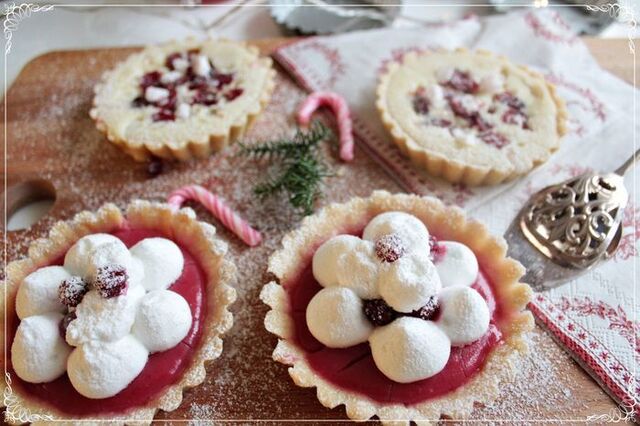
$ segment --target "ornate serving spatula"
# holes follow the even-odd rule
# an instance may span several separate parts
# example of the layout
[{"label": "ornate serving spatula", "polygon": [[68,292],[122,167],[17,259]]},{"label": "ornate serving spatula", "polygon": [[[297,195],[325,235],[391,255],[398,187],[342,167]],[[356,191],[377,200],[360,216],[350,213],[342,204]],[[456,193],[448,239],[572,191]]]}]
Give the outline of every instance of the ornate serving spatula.
[{"label": "ornate serving spatula", "polygon": [[522,280],[538,291],[552,288],[572,279],[610,257],[616,250],[622,235],[621,223],[629,195],[624,185],[623,176],[634,163],[640,154],[639,149],[622,165],[612,173],[588,173],[545,188],[533,195],[511,224],[505,235],[509,245],[508,255],[520,261],[528,269]]}]

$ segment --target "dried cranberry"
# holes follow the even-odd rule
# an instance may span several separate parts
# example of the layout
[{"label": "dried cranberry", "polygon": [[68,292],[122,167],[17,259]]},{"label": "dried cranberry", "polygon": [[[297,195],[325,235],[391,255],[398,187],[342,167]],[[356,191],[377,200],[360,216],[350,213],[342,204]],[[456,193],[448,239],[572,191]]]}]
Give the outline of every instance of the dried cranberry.
[{"label": "dried cranberry", "polygon": [[160,81],[161,79],[161,73],[158,71],[153,71],[143,75],[140,82],[140,86],[143,92],[148,87],[152,86],[156,86],[161,87],[162,85]]},{"label": "dried cranberry", "polygon": [[175,112],[173,108],[161,108],[155,113],[154,113],[152,117],[153,121],[174,121],[175,119]]},{"label": "dried cranberry", "polygon": [[211,72],[213,78],[216,80],[216,85],[219,89],[220,88],[233,82],[234,79],[232,74],[229,74],[217,73],[214,71]]},{"label": "dried cranberry", "polygon": [[209,85],[206,78],[201,76],[195,76],[191,77],[189,83],[188,88],[191,90],[200,90],[207,89]]},{"label": "dried cranberry", "polygon": [[396,234],[386,234],[379,238],[375,243],[375,252],[377,257],[383,262],[392,263],[396,261],[406,253],[406,249],[401,238]]},{"label": "dried cranberry", "polygon": [[451,120],[436,118],[434,118],[430,120],[430,124],[434,126],[447,128],[451,126],[452,124]]},{"label": "dried cranberry", "polygon": [[436,315],[439,309],[438,300],[435,295],[430,297],[430,298],[426,304],[417,310],[411,312],[409,315],[418,318],[425,320],[429,320],[433,319]]},{"label": "dried cranberry", "polygon": [[509,92],[504,92],[493,95],[493,101],[497,101],[507,105],[510,108],[518,110],[523,110],[525,107],[524,103],[520,99]]},{"label": "dried cranberry", "polygon": [[163,172],[164,168],[164,164],[160,158],[156,157],[152,157],[149,161],[147,167],[147,172],[149,176],[154,177],[159,175]]},{"label": "dried cranberry", "polygon": [[224,96],[227,101],[232,101],[234,100],[243,94],[243,89],[239,88],[235,88],[230,90],[224,95]]},{"label": "dried cranberry", "polygon": [[179,52],[175,52],[169,55],[168,55],[165,61],[165,66],[170,70],[175,70],[174,61],[175,60],[182,57],[182,54]]},{"label": "dried cranberry", "polygon": [[444,85],[458,91],[466,93],[477,93],[479,89],[479,84],[471,77],[469,72],[456,69],[450,78],[447,82],[443,82],[443,86]]},{"label": "dried cranberry", "polygon": [[494,126],[483,118],[482,117],[479,112],[477,112],[471,115],[470,120],[469,119],[470,126],[477,128],[480,132],[488,130],[492,128]]},{"label": "dried cranberry", "polygon": [[394,310],[382,299],[363,300],[363,312],[367,319],[373,324],[377,326],[383,326],[389,324],[398,317],[398,313]]},{"label": "dried cranberry", "polygon": [[95,279],[94,285],[101,296],[105,298],[110,298],[126,294],[129,278],[125,268],[123,266],[116,264],[111,264],[98,268]]},{"label": "dried cranberry", "polygon": [[429,237],[430,257],[434,263],[439,262],[444,256],[446,252],[446,247],[443,245],[438,243],[438,240],[434,236],[430,235]]},{"label": "dried cranberry", "polygon": [[132,102],[132,106],[135,107],[141,107],[149,105],[149,102],[142,96],[137,96]]},{"label": "dried cranberry", "polygon": [[66,332],[68,327],[71,322],[77,318],[77,316],[75,312],[68,312],[61,320],[58,326],[59,330],[59,332],[63,340],[66,340]]},{"label": "dried cranberry", "polygon": [[508,124],[512,124],[524,128],[527,124],[527,116],[522,112],[514,109],[510,109],[505,111],[501,118],[504,123]]},{"label": "dried cranberry", "polygon": [[201,90],[196,93],[192,99],[192,103],[197,104],[202,104],[208,106],[214,105],[218,103],[218,99],[215,93],[211,92],[207,90]]},{"label": "dried cranberry", "polygon": [[413,96],[413,101],[412,103],[414,111],[418,114],[425,115],[429,114],[429,110],[430,104],[428,98],[417,93]]},{"label": "dried cranberry", "polygon": [[457,96],[447,96],[446,98],[451,109],[456,116],[469,120],[473,115],[477,113],[476,111],[472,111],[467,109],[463,102],[461,97]]},{"label": "dried cranberry", "polygon": [[500,149],[509,144],[509,140],[503,135],[493,130],[488,130],[479,134],[480,139],[481,139],[486,143],[494,146],[499,149]]},{"label": "dried cranberry", "polygon": [[68,307],[76,307],[82,300],[84,296],[88,291],[88,283],[78,276],[72,276],[72,277],[65,279],[58,288],[58,298],[62,304]]}]

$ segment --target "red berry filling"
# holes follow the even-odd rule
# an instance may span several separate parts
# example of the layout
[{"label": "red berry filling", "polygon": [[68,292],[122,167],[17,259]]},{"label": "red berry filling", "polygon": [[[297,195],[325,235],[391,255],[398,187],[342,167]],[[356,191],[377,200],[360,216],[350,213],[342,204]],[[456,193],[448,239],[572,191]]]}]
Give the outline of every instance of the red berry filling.
[{"label": "red berry filling", "polygon": [[392,263],[396,261],[406,253],[406,249],[401,238],[396,234],[388,234],[379,238],[375,243],[375,252],[377,257],[383,262]]},{"label": "red berry filling", "polygon": [[430,235],[429,238],[430,256],[433,262],[436,263],[442,259],[446,253],[446,247],[438,242],[438,241],[434,236]]},{"label": "red berry filling", "polygon": [[[217,105],[222,97],[228,102],[232,102],[243,94],[244,90],[238,87],[229,87],[235,80],[234,74],[218,72],[209,59],[209,65],[211,69],[208,76],[196,75],[191,65],[182,70],[176,69],[176,60],[182,60],[190,63],[193,56],[200,53],[200,49],[192,49],[185,52],[175,52],[168,55],[164,64],[168,72],[182,72],[181,76],[173,81],[162,81],[166,71],[157,70],[146,73],[141,77],[139,85],[140,94],[132,100],[131,105],[137,108],[152,106],[158,109],[152,115],[152,121],[172,121],[176,120],[177,98],[177,87],[186,87],[190,92],[180,101],[192,105],[198,104],[206,106]],[[157,101],[149,101],[146,97],[145,90],[150,87],[169,90],[169,97]]]},{"label": "red berry filling", "polygon": [[477,93],[479,89],[479,83],[473,79],[468,71],[463,71],[456,69],[452,74],[448,81],[441,82],[441,84],[451,89],[465,93],[472,94]]},{"label": "red berry filling", "polygon": [[63,281],[58,288],[58,298],[62,304],[68,307],[76,307],[82,300],[84,296],[88,291],[88,283],[84,281],[84,279],[78,276],[73,276]]},{"label": "red berry filling", "polygon": [[115,297],[126,294],[129,278],[125,268],[123,266],[115,264],[111,264],[99,268],[96,274],[94,285],[102,297],[107,298]]}]

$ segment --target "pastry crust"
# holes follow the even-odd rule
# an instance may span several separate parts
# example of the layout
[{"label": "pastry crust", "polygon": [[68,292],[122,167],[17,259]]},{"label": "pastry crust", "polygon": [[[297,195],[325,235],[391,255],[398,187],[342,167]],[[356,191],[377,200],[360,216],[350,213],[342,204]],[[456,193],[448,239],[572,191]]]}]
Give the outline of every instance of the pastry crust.
[{"label": "pastry crust", "polygon": [[[128,206],[125,215],[114,204],[106,204],[94,213],[85,211],[78,214],[70,221],[59,222],[52,227],[47,238],[38,239],[32,243],[25,259],[11,262],[7,266],[6,292],[1,295],[3,314],[15,312],[15,298],[19,285],[27,275],[65,253],[80,238],[89,234],[116,230],[126,223],[132,227],[155,229],[172,239],[192,249],[192,255],[197,259],[207,276],[207,315],[200,344],[189,365],[178,382],[170,386],[146,405],[134,408],[121,415],[105,414],[89,419],[97,421],[109,420],[117,424],[132,423],[150,424],[157,410],[172,411],[182,403],[182,390],[202,384],[206,376],[205,363],[219,357],[222,351],[222,337],[233,325],[233,317],[228,307],[236,300],[236,291],[231,285],[235,277],[236,267],[226,258],[227,244],[216,237],[216,229],[212,225],[197,221],[193,210],[185,208],[175,211],[165,204],[136,200]],[[19,390],[11,388],[11,378],[8,374],[0,385],[6,407],[5,420],[12,424],[30,422],[35,424],[53,421],[71,424],[86,422],[87,418],[71,418],[22,394]],[[4,331],[0,331],[5,348],[7,343]]]},{"label": "pastry crust", "polygon": [[[225,147],[244,133],[269,102],[274,86],[275,72],[272,67],[272,60],[267,57],[260,57],[258,48],[249,44],[227,40],[212,40],[198,41],[191,38],[180,42],[174,41],[158,46],[150,46],[138,53],[132,55],[109,71],[105,72],[100,83],[96,85],[90,116],[95,120],[97,128],[106,135],[107,139],[138,161],[144,161],[153,156],[165,159],[174,159],[185,161],[194,158],[205,158]],[[168,121],[154,122],[149,119],[150,113],[142,108],[133,108],[130,103],[136,96],[139,78],[147,72],[163,68],[166,56],[177,51],[184,51],[198,48],[204,53],[214,56],[213,60],[236,74],[243,83],[244,94],[237,99],[218,108],[196,106],[196,112],[189,117]]]},{"label": "pastry crust", "polygon": [[[296,385],[303,387],[316,387],[318,400],[326,407],[333,408],[344,403],[347,416],[354,420],[367,420],[376,414],[384,424],[407,424],[411,421],[421,424],[435,424],[442,414],[463,419],[471,413],[475,402],[489,403],[498,396],[501,383],[511,380],[514,374],[517,360],[528,349],[524,335],[534,327],[532,314],[524,310],[532,295],[531,287],[518,281],[525,269],[516,261],[506,257],[506,243],[504,239],[491,236],[485,226],[467,218],[459,208],[446,206],[436,198],[376,191],[369,198],[354,198],[347,203],[329,205],[315,215],[306,218],[300,228],[285,236],[280,250],[274,253],[269,260],[269,271],[278,279],[263,286],[260,297],[271,309],[265,317],[265,328],[280,338],[272,355],[274,360],[290,366],[289,372]],[[491,265],[485,271],[490,279],[497,298],[503,303],[509,317],[499,324],[504,340],[488,357],[483,369],[466,384],[447,395],[410,406],[399,404],[383,404],[356,393],[338,388],[315,373],[307,362],[304,351],[292,342],[294,324],[290,315],[289,301],[285,287],[300,271],[308,261],[309,250],[334,235],[364,226],[375,216],[386,211],[403,211],[418,217],[431,229],[438,229],[445,239],[458,241],[473,249],[481,265]]]},{"label": "pastry crust", "polygon": [[[558,149],[561,137],[566,133],[567,110],[564,101],[558,96],[554,86],[545,80],[542,75],[523,66],[513,64],[505,56],[497,55],[485,50],[470,51],[464,48],[459,48],[454,51],[436,50],[423,53],[409,52],[400,61],[391,64],[380,78],[377,88],[377,97],[376,106],[384,125],[399,148],[417,166],[424,169],[433,176],[441,177],[453,183],[461,183],[472,186],[485,185],[494,185],[508,181],[526,173],[548,159],[550,155]],[[407,127],[408,120],[405,114],[398,117],[390,106],[389,98],[394,90],[394,75],[429,59],[431,55],[464,55],[468,61],[491,61],[496,69],[506,76],[512,75],[518,79],[519,84],[525,84],[549,112],[555,124],[539,134],[533,142],[529,141],[524,146],[514,147],[514,150],[502,163],[476,160],[484,154],[477,149],[464,158],[444,151],[435,143],[431,145],[416,141]],[[499,152],[491,147],[485,147],[492,149],[494,154]]]}]

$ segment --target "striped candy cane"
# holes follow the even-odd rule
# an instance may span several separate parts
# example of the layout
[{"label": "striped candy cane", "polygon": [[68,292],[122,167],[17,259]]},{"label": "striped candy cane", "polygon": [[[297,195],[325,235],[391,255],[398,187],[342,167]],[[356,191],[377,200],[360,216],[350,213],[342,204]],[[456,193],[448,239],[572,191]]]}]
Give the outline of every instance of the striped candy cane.
[{"label": "striped candy cane", "polygon": [[248,245],[252,247],[259,245],[262,240],[261,234],[253,228],[217,196],[206,189],[198,185],[190,185],[181,188],[171,193],[167,199],[168,204],[177,209],[187,200],[195,200],[201,204],[218,220],[228,229],[232,232]]},{"label": "striped candy cane", "polygon": [[309,124],[312,115],[320,106],[328,106],[334,114],[338,125],[340,145],[340,158],[344,161],[352,161],[354,157],[354,143],[352,129],[352,123],[349,108],[345,100],[339,95],[333,92],[312,92],[303,103],[298,111],[297,118],[298,123],[305,126]]}]

